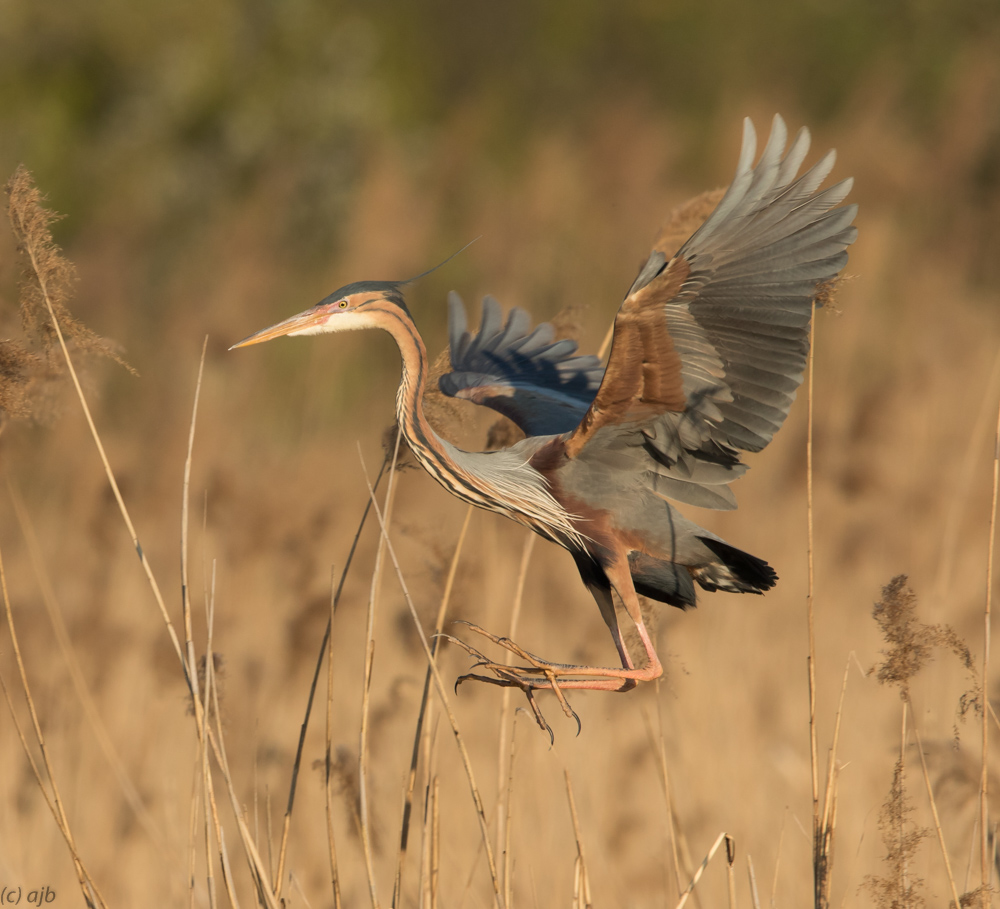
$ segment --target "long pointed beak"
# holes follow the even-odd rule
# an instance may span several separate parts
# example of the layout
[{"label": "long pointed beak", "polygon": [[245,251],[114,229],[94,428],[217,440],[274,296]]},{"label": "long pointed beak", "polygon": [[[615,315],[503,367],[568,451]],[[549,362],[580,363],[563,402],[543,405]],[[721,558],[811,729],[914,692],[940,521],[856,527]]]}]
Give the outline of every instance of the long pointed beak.
[{"label": "long pointed beak", "polygon": [[271,340],[278,337],[320,327],[329,315],[329,311],[324,308],[314,307],[253,334],[231,346],[229,350],[248,346]]}]

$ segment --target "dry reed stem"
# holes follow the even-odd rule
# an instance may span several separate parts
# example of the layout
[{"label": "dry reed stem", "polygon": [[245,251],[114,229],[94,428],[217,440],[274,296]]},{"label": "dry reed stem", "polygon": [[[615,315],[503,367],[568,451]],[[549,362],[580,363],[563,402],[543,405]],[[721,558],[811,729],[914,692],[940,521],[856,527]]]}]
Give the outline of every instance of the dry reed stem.
[{"label": "dry reed stem", "polygon": [[753,909],[761,909],[760,899],[757,884],[753,862],[751,857],[748,853],[747,858],[747,867],[751,898],[752,905]]},{"label": "dry reed stem", "polygon": [[[255,841],[260,842],[259,794],[260,790],[259,775],[259,763],[260,751],[259,742],[255,728],[253,740],[253,778],[252,782],[253,804],[253,834]],[[273,858],[270,847],[270,842],[268,842],[268,868],[273,874]]]},{"label": "dry reed stem", "polygon": [[[82,863],[75,850],[75,846],[67,836],[67,832],[63,829],[58,812],[46,788],[40,771],[32,754],[22,727],[16,715],[10,693],[2,674],[0,674],[0,685],[19,739],[37,784],[54,819],[70,850],[71,856],[85,902],[90,907],[94,907],[96,903],[92,893],[88,891],[89,883],[86,877],[81,872]],[[107,906],[102,900],[100,906]]]},{"label": "dry reed stem", "polygon": [[273,842],[273,830],[271,802],[269,785],[265,784],[265,810],[266,832],[266,838],[268,849],[268,867],[269,873],[273,876],[274,871]]},{"label": "dry reed stem", "polygon": [[[219,710],[217,686],[213,686],[213,703],[216,728],[207,725],[206,731],[216,762],[226,786],[226,791],[229,797],[232,812],[236,821],[245,855],[256,885],[259,901],[269,909],[281,909],[275,899],[268,872],[247,825],[239,804],[228,763],[221,727],[221,715]],[[216,827],[221,844],[223,838],[221,825],[216,822]]]},{"label": "dry reed stem", "polygon": [[576,860],[581,884],[579,894],[580,900],[575,904],[584,909],[591,909],[592,903],[590,883],[585,853],[580,825],[568,769],[564,767],[564,774],[567,796],[577,849],[577,856]]},{"label": "dry reed stem", "polygon": [[489,840],[488,824],[469,755],[456,718],[451,708],[446,689],[404,578],[381,512],[374,498],[374,491],[359,447],[359,457],[374,510],[399,583],[429,664],[432,669],[436,689],[449,721],[463,764],[479,823],[482,840],[486,853],[497,909],[504,909],[493,849]]},{"label": "dry reed stem", "polygon": [[770,899],[770,904],[773,909],[776,903],[776,894],[779,876],[781,852],[784,838],[788,813],[788,807],[782,815],[782,823],[779,832],[779,836],[775,854],[775,865],[772,880],[772,887]]},{"label": "dry reed stem", "polygon": [[[206,809],[204,815],[204,847],[206,866],[206,884],[210,909],[214,909],[217,904],[217,898],[213,866],[212,817],[208,808],[208,799],[206,794]],[[202,741],[199,747],[200,758],[199,767],[201,783],[206,792],[209,784],[207,781],[211,772],[209,766],[207,754],[207,737],[202,737]]]},{"label": "dry reed stem", "polygon": [[[246,858],[258,892],[258,900],[269,909],[279,909],[269,882],[270,878],[240,808],[228,763],[222,731],[217,685],[211,684],[214,677],[214,661],[210,650],[206,659],[206,694],[211,693],[216,725],[214,731],[210,723],[212,710],[204,709],[201,714],[204,725],[199,728],[199,744],[208,741],[229,795],[231,809],[235,818]],[[238,905],[225,844],[224,832],[220,821],[210,772],[205,776],[207,796],[211,805],[212,815],[228,894],[231,904],[238,909]],[[214,621],[214,599],[215,571],[213,562],[211,595],[208,599],[209,642]]]},{"label": "dry reed stem", "polygon": [[728,909],[737,909],[734,861],[735,863],[735,840],[727,834],[725,838],[727,863],[728,905]]},{"label": "dry reed stem", "polygon": [[[905,753],[908,736],[907,722],[909,711],[909,702],[904,699],[902,710],[899,759],[899,771],[901,798],[901,804],[906,795],[905,774]],[[905,842],[905,832],[906,812],[901,809],[899,820],[899,846],[902,859],[902,869],[901,880],[904,890],[907,886],[908,878],[907,853],[904,848]]]},{"label": "dry reed stem", "polygon": [[928,796],[935,828],[954,904],[955,909],[961,909],[961,904],[953,874],[936,803],[919,732],[916,719],[916,713],[912,708],[911,703],[912,723],[914,735],[920,759],[923,777]]},{"label": "dry reed stem", "polygon": [[[510,844],[511,834],[511,810],[516,750],[516,724],[519,711],[515,711],[511,726],[510,754],[508,765],[508,777],[505,789],[505,834],[502,846],[503,850],[503,872],[504,904],[507,909],[513,909],[512,894],[512,883],[513,863]],[[530,538],[534,540],[534,535]]]},{"label": "dry reed stem", "polygon": [[[846,876],[847,883],[852,880],[859,861],[865,836],[864,825],[862,825],[862,830],[858,840],[858,844],[853,857],[853,861]],[[852,892],[852,888],[845,887],[840,905],[840,909],[845,909],[848,897]],[[773,909],[773,900],[772,902],[772,909]]]},{"label": "dry reed stem", "polygon": [[39,767],[33,757],[17,717],[5,683],[0,679],[12,718],[37,783],[69,848],[83,896],[89,906],[107,906],[97,887],[79,855],[60,794],[26,673],[13,618],[12,606],[9,597],[2,554],[0,554],[0,585],[11,643],[24,695],[31,719],[36,742],[41,753],[52,795],[45,786]]},{"label": "dry reed stem", "polygon": [[822,894],[826,891],[825,878],[829,875],[822,837],[820,819],[818,771],[818,754],[816,720],[816,658],[814,602],[814,518],[813,471],[814,383],[816,304],[815,296],[811,302],[807,389],[806,485],[807,497],[806,517],[807,529],[807,601],[808,636],[808,682],[811,780],[812,788],[814,901],[815,909],[826,909]]},{"label": "dry reed stem", "polygon": [[[209,701],[207,691],[204,700],[201,696],[193,634],[188,569],[189,504],[190,479],[196,423],[208,337],[204,339],[196,382],[183,475],[182,489],[180,541],[181,575],[181,603],[191,700],[200,744],[200,767],[206,807],[204,818],[204,830],[207,890],[210,909],[218,905],[213,868],[213,853],[212,830],[208,808],[210,801],[211,774],[205,730],[206,721],[205,706]],[[211,645],[206,652],[206,662],[211,659]]]},{"label": "dry reed stem", "polygon": [[[370,711],[370,690],[373,667],[375,641],[374,632],[376,608],[380,590],[381,570],[385,535],[379,537],[374,563],[367,615],[362,695],[361,721],[359,736],[359,781],[358,785],[361,837],[372,909],[378,909],[377,887],[372,854],[367,785],[368,755],[368,738]],[[397,432],[384,505],[386,521],[390,520],[401,434]]]},{"label": "dry reed stem", "polygon": [[[433,716],[433,706],[429,699],[431,679],[431,671],[429,666],[424,681],[411,754],[411,759],[404,794],[404,802],[401,825],[400,842],[391,907],[395,909],[400,905],[403,867],[407,851],[414,790],[421,746],[426,750],[425,736],[431,727],[427,721]],[[460,558],[474,509],[470,504],[466,512],[449,568],[436,617],[432,639],[432,655],[436,659],[441,634],[454,585]],[[397,433],[397,447],[400,437]]]},{"label": "dry reed stem", "polygon": [[727,836],[725,832],[721,832],[718,836],[713,845],[705,857],[696,871],[689,884],[682,894],[679,901],[676,905],[675,909],[683,909],[705,870],[720,846]]},{"label": "dry reed stem", "polygon": [[[905,828],[906,814],[905,810],[900,810],[898,830],[899,838],[899,850],[901,858],[901,887],[904,893],[908,890],[908,873]],[[899,760],[899,783],[901,794],[905,793],[905,752],[907,736],[908,701],[904,700],[902,712]],[[901,799],[906,796],[901,795]]]},{"label": "dry reed stem", "polygon": [[[206,600],[206,622],[207,626],[205,668],[206,686],[206,704],[211,703],[216,718],[216,722],[221,738],[221,717],[219,707],[218,683],[215,673],[215,654],[213,648],[214,634],[216,576],[216,563],[214,559],[212,565],[210,590]],[[235,882],[226,845],[224,828],[218,823],[217,828],[218,848],[224,883],[230,904],[234,909],[238,909],[238,901],[235,889]],[[206,705],[206,718],[209,722],[208,709]],[[214,803],[214,787],[213,785],[212,798]]]},{"label": "dry reed stem", "polygon": [[125,798],[143,829],[156,847],[158,853],[165,861],[170,848],[142,800],[101,718],[81,668],[47,569],[39,542],[31,518],[10,479],[6,477],[8,492],[39,588],[46,611],[52,625],[60,651],[88,722]]},{"label": "dry reed stem", "polygon": [[[196,719],[201,708],[199,692],[199,682],[196,668],[196,657],[194,648],[188,570],[189,498],[190,481],[197,413],[203,376],[203,372],[208,340],[207,334],[203,342],[196,383],[183,476],[181,512],[181,601],[187,659],[191,675],[192,696]],[[206,658],[212,657],[210,649]]]},{"label": "dry reed stem", "polygon": [[[190,480],[197,415],[208,339],[206,335],[203,343],[194,395],[183,476],[181,514],[181,600],[188,682],[200,745],[202,785],[205,793],[205,841],[206,871],[209,906],[215,908],[217,900],[212,856],[213,852],[212,827],[214,823],[215,837],[230,906],[238,906],[231,876],[225,872],[229,862],[225,850],[222,824],[218,814],[208,756],[208,741],[210,690],[214,660],[212,641],[214,621],[214,601],[215,573],[213,564],[210,596],[206,594],[206,605],[208,621],[205,661],[205,691],[202,695],[198,676],[188,573],[189,504]],[[211,823],[208,809],[211,805]]]},{"label": "dry reed stem", "polygon": [[818,838],[814,847],[823,872],[819,876],[819,906],[829,906],[832,887],[831,869],[836,821],[838,768],[837,757],[846,691],[853,651],[846,660],[845,667],[835,720],[833,737],[828,759],[828,764],[822,814],[817,831]]},{"label": "dry reed stem", "polygon": [[[657,759],[657,767],[667,814],[668,836],[671,853],[676,891],[679,897],[682,891],[681,878],[681,861],[679,856],[676,829],[676,820],[673,810],[673,803],[666,754],[659,694],[660,680],[656,679],[654,683],[656,696],[658,728],[658,733],[654,731],[646,705],[642,706],[642,714],[651,746]],[[690,868],[686,867],[685,872],[690,876]]]},{"label": "dry reed stem", "polygon": [[370,699],[370,686],[374,649],[373,631],[372,627],[373,619],[369,617],[369,625],[366,640],[362,695],[362,716],[359,740],[358,803],[360,832],[367,879],[372,909],[378,909],[378,898],[372,852],[366,781],[367,777],[367,756],[368,722]]},{"label": "dry reed stem", "polygon": [[421,850],[419,862],[418,889],[421,909],[427,909],[431,903],[431,885],[433,841],[434,836],[433,825],[433,784],[437,776],[437,754],[436,743],[439,717],[434,717],[433,731],[426,738],[424,754],[423,808],[421,834]]},{"label": "dry reed stem", "polygon": [[430,903],[431,841],[433,834],[430,828],[432,819],[430,814],[431,804],[431,788],[433,780],[437,773],[437,734],[440,717],[436,715],[433,719],[433,728],[429,735],[423,737],[423,806],[421,832],[421,848],[419,861],[418,890],[421,909],[426,909]]},{"label": "dry reed stem", "polygon": [[[821,820],[821,828],[824,832],[831,826],[836,796],[835,790],[836,762],[846,689],[853,652],[847,657],[835,721],[833,740],[830,749],[823,812]],[[832,837],[832,828],[829,833]]]},{"label": "dry reed stem", "polygon": [[[196,723],[199,729],[199,735],[203,738],[205,720],[203,715],[205,704],[200,695],[195,651],[194,647],[188,572],[189,487],[197,413],[203,374],[203,370],[208,339],[206,334],[203,344],[195,390],[184,469],[182,488],[181,520],[181,602],[185,639],[188,679]],[[206,660],[212,659],[210,648],[206,655]]]},{"label": "dry reed stem", "polygon": [[[93,907],[97,905],[93,892],[88,892],[89,883],[81,874],[80,869],[82,865],[76,852],[75,847],[66,836],[59,819],[58,812],[49,795],[38,767],[32,754],[22,727],[16,716],[15,709],[5,681],[0,673],[0,685],[19,739],[38,786],[54,819],[70,850],[78,880],[85,901],[88,907]],[[107,906],[101,900],[100,906]]]},{"label": "dry reed stem", "polygon": [[199,773],[192,773],[191,807],[189,817],[188,866],[187,888],[188,892],[188,903],[189,909],[194,909],[197,852],[196,837],[197,837],[198,817],[201,807],[200,791],[199,789],[200,777]]},{"label": "dry reed stem", "polygon": [[978,813],[975,819],[972,834],[963,891],[967,893],[970,892],[972,868],[974,863],[976,848],[976,841],[978,837],[979,821]]},{"label": "dry reed stem", "polygon": [[998,494],[1000,490],[1000,409],[999,407],[994,449],[993,480],[986,579],[986,595],[984,615],[984,642],[981,692],[982,716],[982,757],[980,787],[980,848],[982,903],[984,909],[988,909],[991,895],[990,888],[991,865],[989,858],[988,813],[988,719],[986,707],[988,700],[988,680],[990,657],[992,592]]},{"label": "dry reed stem", "polygon": [[[210,831],[214,831],[220,857],[220,865],[223,869],[228,898],[231,906],[239,907],[231,877],[225,870],[228,866],[228,858],[225,851],[224,831],[219,814],[208,755],[208,745],[211,740],[209,698],[212,694],[215,665],[206,659],[205,667],[205,687],[201,713],[202,723],[197,725],[201,783],[205,796],[205,814],[206,874],[213,879],[209,891],[209,897],[213,905],[217,902],[214,890],[214,877],[212,873],[212,840]],[[211,656],[212,629],[214,625],[214,605],[215,573],[213,564],[210,595],[206,590],[207,643],[208,653]]]},{"label": "dry reed stem", "polygon": [[239,905],[232,885],[234,880],[228,852],[226,846],[224,829],[220,827],[219,836],[219,846],[224,879],[226,883],[231,906],[235,909],[239,909]]},{"label": "dry reed stem", "polygon": [[439,778],[436,774],[433,779],[432,800],[432,831],[430,855],[431,859],[430,876],[430,909],[437,909],[438,902],[440,858],[440,803]]},{"label": "dry reed stem", "polygon": [[[509,768],[505,765],[508,749],[506,731],[511,708],[512,688],[502,688],[501,708],[498,732],[497,785],[497,844],[506,842],[505,828],[507,823],[502,794],[505,784],[510,774]],[[516,582],[511,614],[510,628],[507,637],[511,640],[516,640],[518,624],[523,602],[523,596],[527,572],[537,536],[534,532],[528,532],[525,538]]]},{"label": "dry reed stem", "polygon": [[[207,889],[210,909],[214,909],[217,904],[217,896],[213,866],[212,816],[208,809],[209,804],[214,802],[208,747],[208,737],[205,733],[205,724],[209,722],[208,710],[211,703],[211,680],[209,665],[212,660],[211,628],[212,622],[209,622],[210,629],[206,641],[205,681],[204,700],[200,714],[201,729],[199,733],[201,761],[200,765],[202,785],[205,793],[206,809],[204,819],[204,833]],[[191,637],[192,628],[190,618],[190,607],[185,607],[185,618],[186,642],[191,661],[191,665],[195,665],[193,643]],[[195,671],[195,696],[200,697],[198,693],[199,682]],[[182,547],[182,573],[187,571]],[[220,823],[218,840],[221,849],[221,825]],[[187,497],[187,488],[185,484],[185,505]],[[183,511],[186,519],[186,507]],[[182,583],[186,586],[186,577]],[[186,542],[186,527],[184,537]]]},{"label": "dry reed stem", "polygon": [[[216,839],[220,844],[224,841],[222,825],[215,796],[210,768],[206,768],[207,761],[206,744],[211,742],[211,731],[209,727],[207,734],[199,739],[199,756],[201,763],[200,777],[205,795],[206,807],[205,823],[207,828],[210,816]],[[208,866],[212,862],[210,837],[206,831],[206,862]],[[238,902],[234,902],[234,894],[227,888],[231,905],[238,907]]]},{"label": "dry reed stem", "polygon": [[[221,739],[221,717],[219,709],[218,686],[215,674],[215,664],[213,647],[214,637],[216,574],[216,564],[213,559],[211,577],[211,585],[206,601],[206,622],[207,626],[205,668],[205,712],[206,726],[210,723],[210,712],[214,710],[217,725]],[[238,909],[239,904],[235,890],[235,885],[225,841],[224,829],[218,819],[218,814],[216,809],[213,815],[216,821],[216,834],[221,868],[228,898],[231,908]],[[208,773],[209,793],[214,808],[215,804],[214,787],[211,783],[211,775],[205,748],[205,766]],[[206,855],[206,860],[210,861],[210,856]]]},{"label": "dry reed stem", "polygon": [[[333,663],[332,630],[336,606],[336,593],[334,583],[334,569],[331,567],[331,584],[330,611],[326,639],[330,644],[327,656],[327,682],[324,781],[325,809],[331,878],[334,903],[334,909],[342,909],[339,869],[337,858],[333,820],[332,767],[333,690]],[[325,641],[321,653],[327,646]]]}]

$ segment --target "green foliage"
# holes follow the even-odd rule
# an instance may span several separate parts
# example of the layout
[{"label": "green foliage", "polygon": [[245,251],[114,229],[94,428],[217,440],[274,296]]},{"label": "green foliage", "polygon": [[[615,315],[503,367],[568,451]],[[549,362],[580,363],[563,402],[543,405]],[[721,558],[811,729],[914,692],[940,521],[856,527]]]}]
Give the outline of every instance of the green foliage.
[{"label": "green foliage", "polygon": [[695,123],[712,117],[719,104],[759,95],[786,96],[814,122],[842,110],[876,72],[890,71],[900,81],[907,114],[918,124],[929,119],[966,44],[997,33],[1000,16],[995,2],[972,0],[957,6],[938,0],[824,3],[781,0],[764,8],[737,0],[634,0],[613,4],[592,0],[515,0],[500,4],[479,0],[381,0],[334,3],[151,0],[147,3],[11,0],[5,7],[0,59],[0,156],[8,173],[21,159],[34,169],[62,208],[88,221],[91,209],[126,204],[155,222],[175,219],[211,200],[237,198],[279,162],[297,181],[299,194],[325,213],[322,223],[334,223],[370,133],[386,127],[419,132],[440,122],[461,106],[477,107],[495,127],[490,147],[513,154],[539,123],[583,119],[599,100],[634,93]]}]

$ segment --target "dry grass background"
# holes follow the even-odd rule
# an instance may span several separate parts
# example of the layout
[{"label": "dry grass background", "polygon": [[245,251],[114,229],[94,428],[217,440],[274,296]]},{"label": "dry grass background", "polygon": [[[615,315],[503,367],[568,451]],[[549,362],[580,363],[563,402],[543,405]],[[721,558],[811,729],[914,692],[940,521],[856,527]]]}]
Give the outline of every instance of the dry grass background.
[{"label": "dry grass background", "polygon": [[[88,364],[88,393],[145,550],[178,622],[181,480],[201,339],[209,337],[193,465],[191,551],[197,639],[203,643],[205,591],[215,570],[214,650],[221,654],[223,726],[234,782],[268,862],[276,851],[299,725],[329,601],[331,565],[340,570],[367,496],[356,445],[376,470],[398,373],[390,340],[365,334],[290,341],[227,354],[227,345],[351,280],[406,276],[443,257],[455,238],[482,237],[468,252],[412,289],[413,311],[433,354],[444,347],[444,292],[454,286],[471,305],[486,291],[543,319],[576,304],[582,349],[594,350],[661,221],[674,205],[730,176],[743,113],[764,126],[777,106],[794,127],[803,119],[778,99],[762,97],[749,106],[721,106],[710,123],[711,149],[688,186],[674,176],[697,142],[690,129],[636,101],[598,109],[582,128],[540,130],[515,169],[481,161],[482,123],[467,109],[417,148],[386,139],[367,153],[335,257],[313,272],[295,272],[269,213],[290,202],[279,170],[241,205],[210,214],[183,269],[159,272],[120,223],[79,224],[69,251],[80,273],[73,313],[97,332],[120,342],[139,379],[106,361]],[[825,762],[846,665],[832,905],[871,906],[866,876],[884,874],[878,821],[898,756],[902,701],[868,673],[886,646],[870,613],[884,583],[908,573],[923,623],[949,623],[981,662],[994,417],[1000,392],[1000,272],[996,267],[997,191],[971,193],[969,174],[996,153],[1000,67],[985,50],[968,54],[933,137],[918,139],[895,117],[893,84],[872,85],[814,133],[814,151],[838,147],[837,176],[855,175],[860,235],[835,307],[818,315],[816,353],[816,602],[819,745]],[[655,732],[662,727],[677,828],[693,867],[723,830],[736,840],[740,905],[750,905],[743,856],[752,855],[763,905],[802,906],[811,900],[810,783],[806,674],[805,409],[803,401],[737,489],[739,511],[696,515],[705,526],[772,563],[782,580],[765,598],[705,594],[692,614],[662,608],[656,620],[666,679],[624,696],[576,695],[582,734],[549,703],[556,748],[523,716],[517,720],[511,827],[514,906],[569,905],[577,850],[562,773],[572,780],[595,906],[673,906],[678,898]],[[186,905],[191,796],[197,787],[199,752],[183,679],[78,411],[67,396],[41,424],[9,422],[0,436],[0,464],[34,530],[19,525],[8,490],[0,491],[0,545],[31,684],[80,853],[111,906]],[[383,905],[391,895],[404,784],[425,662],[395,577],[386,569],[378,608],[372,689],[370,806],[376,880]],[[960,893],[978,886],[978,720],[957,715],[971,678],[951,653],[942,652],[912,680],[910,693]],[[344,906],[366,905],[369,893],[354,813],[366,606],[378,533],[368,524],[334,624],[334,738],[340,774],[335,816]],[[4,713],[0,714],[0,885],[51,886],[65,902],[76,899],[73,866]],[[608,633],[565,552],[540,542],[532,555],[518,640],[555,659],[614,661]],[[400,473],[391,533],[425,628],[432,622],[466,510],[419,470]],[[450,615],[506,631],[526,531],[493,515],[474,513],[459,565]],[[487,906],[493,900],[468,786],[444,723],[435,732],[440,794],[440,905]],[[322,709],[309,730],[288,852],[288,905],[332,906],[324,817]],[[490,817],[496,814],[501,692],[465,684],[453,700]],[[155,840],[128,804],[82,710],[41,598],[50,583],[103,723],[143,803]],[[927,905],[947,905],[949,889],[933,836],[923,839],[907,873],[922,880]],[[0,238],[4,329],[16,337],[13,240]],[[717,855],[697,887],[701,907],[727,905],[726,865]],[[906,775],[916,825],[931,824],[915,751],[908,751]],[[481,444],[490,421],[474,414],[448,431],[468,445]],[[404,873],[404,904],[417,905],[418,834]],[[448,680],[468,667],[467,657],[446,646],[440,662]],[[0,674],[14,682],[6,631],[0,633]],[[193,901],[207,906],[201,847]],[[248,874],[238,869],[240,901],[253,903]],[[40,562],[33,566],[26,535],[36,535]],[[136,317],[137,296],[150,292],[143,320]]]}]

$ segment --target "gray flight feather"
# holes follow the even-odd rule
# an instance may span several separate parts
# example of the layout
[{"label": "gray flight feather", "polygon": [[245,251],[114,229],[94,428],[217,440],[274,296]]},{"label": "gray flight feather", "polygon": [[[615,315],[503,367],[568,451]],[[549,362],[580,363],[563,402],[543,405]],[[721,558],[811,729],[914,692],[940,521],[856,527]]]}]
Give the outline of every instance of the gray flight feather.
[{"label": "gray flight feather", "polygon": [[449,296],[449,334],[452,371],[439,377],[439,387],[446,395],[468,399],[496,410],[513,421],[529,436],[551,435],[570,431],[578,425],[594,397],[603,375],[603,367],[597,357],[576,355],[577,343],[567,339],[556,341],[553,327],[545,322],[532,329],[530,316],[521,309],[512,309],[504,324],[500,304],[491,296],[484,297],[479,332],[473,336],[469,331],[464,303],[453,291]]},{"label": "gray flight feather", "polygon": [[[787,131],[783,120],[776,115],[769,140],[756,167],[752,167],[757,137],[750,119],[745,120],[743,142],[735,177],[715,210],[675,255],[689,271],[677,295],[662,302],[666,327],[679,357],[687,406],[685,413],[665,412],[630,426],[608,425],[597,431],[577,456],[625,465],[624,455],[631,454],[630,469],[656,494],[703,507],[733,508],[736,500],[726,485],[746,471],[738,452],[762,450],[784,422],[801,381],[808,352],[808,335],[812,301],[824,283],[833,280],[847,262],[846,247],[854,241],[856,204],[838,208],[853,186],[849,178],[819,193],[818,189],[836,162],[833,150],[800,177],[796,176],[810,145],[809,131],[801,129],[785,153]],[[629,295],[645,287],[672,265],[654,250],[630,290]]]}]

